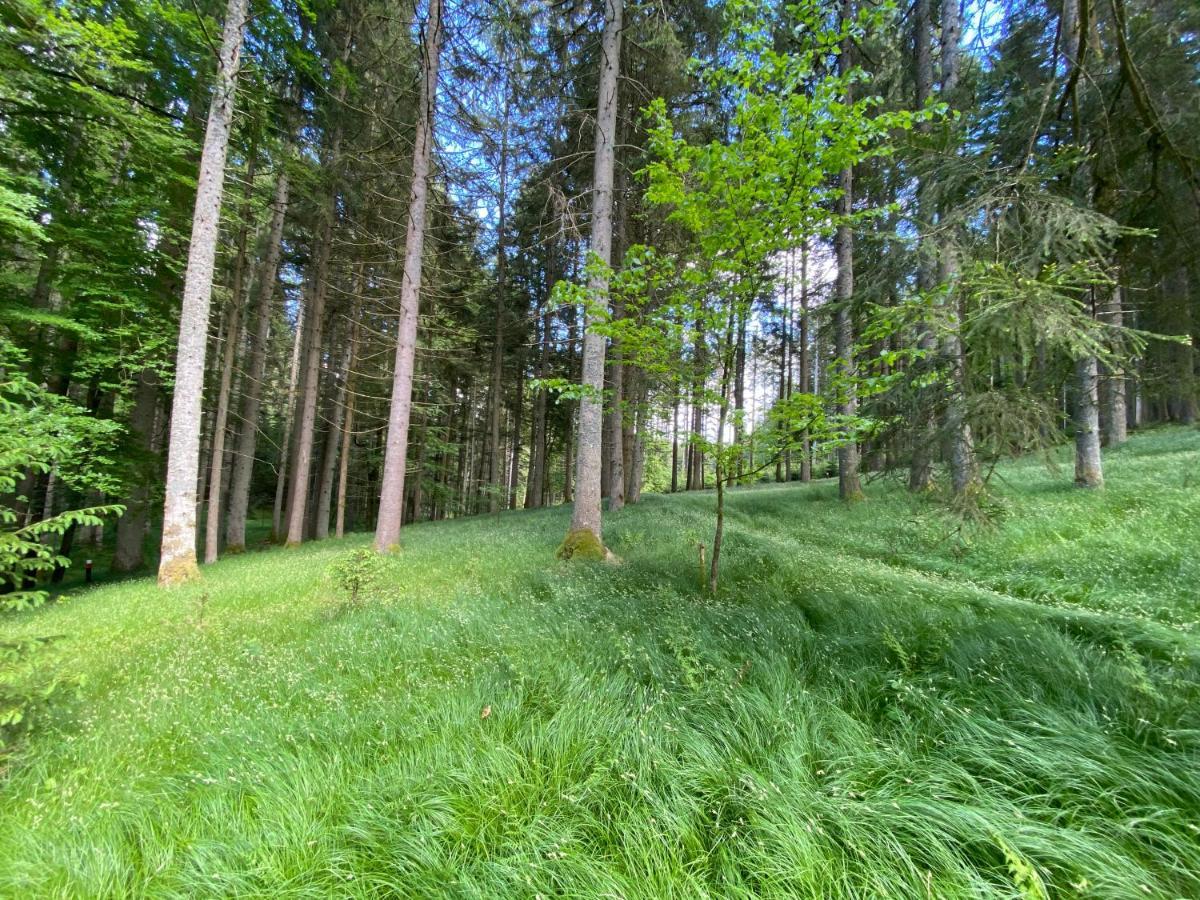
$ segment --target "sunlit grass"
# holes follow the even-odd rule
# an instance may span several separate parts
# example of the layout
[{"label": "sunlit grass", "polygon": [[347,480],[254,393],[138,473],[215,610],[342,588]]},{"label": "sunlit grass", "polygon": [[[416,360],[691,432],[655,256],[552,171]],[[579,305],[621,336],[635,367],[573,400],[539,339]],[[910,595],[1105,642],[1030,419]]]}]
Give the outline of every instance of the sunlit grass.
[{"label": "sunlit grass", "polygon": [[606,536],[621,566],[559,564],[552,556],[568,522],[565,509],[411,527],[377,590],[351,605],[324,576],[328,563],[369,537],[235,557],[207,569],[204,583],[163,594],[148,579],[77,592],[63,603],[0,623],[4,636],[64,634],[39,664],[87,679],[81,694],[44,714],[0,781],[0,895],[179,895],[555,897],[1200,897],[1200,433],[1173,429],[1142,437],[1106,457],[1108,490],[1081,493],[1033,460],[1001,468],[994,482],[1002,510],[994,525],[961,531],[932,505],[879,481],[864,504],[844,508],[831,485],[744,488],[731,494],[721,597],[701,596],[696,543],[710,537],[712,496],[654,497],[606,519]]}]

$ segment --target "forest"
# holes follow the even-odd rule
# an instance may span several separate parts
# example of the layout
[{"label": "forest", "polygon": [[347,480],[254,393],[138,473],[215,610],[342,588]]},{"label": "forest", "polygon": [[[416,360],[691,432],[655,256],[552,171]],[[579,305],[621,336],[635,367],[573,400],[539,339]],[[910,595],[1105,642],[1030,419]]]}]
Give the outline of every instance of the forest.
[{"label": "forest", "polygon": [[0,3],[0,896],[803,897],[1190,897],[1200,891],[1200,5],[1185,0],[6,0]]}]

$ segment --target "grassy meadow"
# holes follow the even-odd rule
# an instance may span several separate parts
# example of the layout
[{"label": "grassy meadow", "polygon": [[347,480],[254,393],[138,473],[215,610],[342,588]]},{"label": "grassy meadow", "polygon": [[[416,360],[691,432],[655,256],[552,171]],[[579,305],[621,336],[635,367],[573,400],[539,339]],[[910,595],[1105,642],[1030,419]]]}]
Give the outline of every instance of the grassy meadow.
[{"label": "grassy meadow", "polygon": [[1031,458],[996,470],[991,524],[962,526],[891,479],[869,483],[866,503],[841,505],[833,482],[740,488],[730,494],[721,594],[702,594],[696,543],[711,538],[713,495],[653,496],[606,519],[605,536],[621,564],[562,564],[553,558],[570,516],[562,507],[410,527],[374,586],[352,603],[326,571],[370,536],[235,556],[206,569],[203,583],[163,593],[150,578],[75,590],[40,610],[0,618],[0,640],[57,636],[10,678],[81,682],[35,712],[31,728],[0,762],[0,897],[130,896],[572,898],[1191,898],[1200,897],[1200,431],[1171,428],[1142,435],[1106,457],[1106,490],[1075,491],[1068,472]]}]

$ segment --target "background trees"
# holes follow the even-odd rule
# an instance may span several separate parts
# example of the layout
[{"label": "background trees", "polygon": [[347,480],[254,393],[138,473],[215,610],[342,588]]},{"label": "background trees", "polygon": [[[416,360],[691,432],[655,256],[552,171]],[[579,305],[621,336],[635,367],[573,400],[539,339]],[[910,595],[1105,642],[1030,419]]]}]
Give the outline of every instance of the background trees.
[{"label": "background trees", "polygon": [[[198,269],[188,297],[211,287],[212,317],[181,309],[188,258],[205,248],[187,229],[197,198],[205,133],[230,60],[213,44],[229,14],[220,4],[162,8],[134,0],[100,6],[22,0],[5,8],[0,49],[0,335],[14,350],[5,368],[41,393],[11,392],[13,411],[55,396],[120,437],[104,480],[74,480],[26,460],[4,498],[17,521],[32,524],[77,508],[123,505],[115,528],[83,522],[54,549],[111,547],[115,569],[138,569],[163,526],[156,511],[168,503],[166,569],[188,570],[202,526],[207,560],[265,539],[264,513],[275,503],[275,537],[296,543],[343,529],[380,528],[390,546],[403,522],[576,501],[599,538],[599,496],[616,508],[650,490],[683,490],[844,472],[851,497],[855,455],[863,483],[891,471],[970,510],[995,458],[1077,440],[1080,484],[1101,483],[1100,444],[1120,444],[1130,427],[1196,420],[1200,204],[1195,10],[1183,3],[1015,4],[992,10],[925,2],[870,12],[829,4],[623,3],[618,32],[610,2],[396,3],[252,4],[222,177],[229,189],[213,239],[212,276]],[[422,92],[432,14],[441,10],[443,45],[433,140],[417,140],[435,94]],[[588,267],[588,252],[606,216],[591,203],[612,155],[611,254],[604,268]],[[168,421],[188,432],[174,458],[196,459],[167,480]],[[401,321],[412,388],[395,392]],[[426,184],[424,227],[412,232],[418,184]],[[554,285],[594,280],[592,297]],[[179,367],[180,333],[189,358],[203,367]],[[415,315],[411,274],[423,272]]]}]

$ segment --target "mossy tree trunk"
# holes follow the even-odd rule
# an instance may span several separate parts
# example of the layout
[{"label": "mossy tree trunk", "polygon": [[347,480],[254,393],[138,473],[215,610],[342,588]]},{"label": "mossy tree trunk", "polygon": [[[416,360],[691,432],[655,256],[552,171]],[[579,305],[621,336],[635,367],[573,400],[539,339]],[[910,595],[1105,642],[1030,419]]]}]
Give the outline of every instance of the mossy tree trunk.
[{"label": "mossy tree trunk", "polygon": [[225,167],[248,4],[248,0],[228,0],[216,76],[201,159],[186,273],[176,358],[174,399],[171,416],[162,540],[158,581],[167,587],[199,576],[196,558],[196,516],[201,414],[213,272],[219,231]]},{"label": "mossy tree trunk", "polygon": [[[603,403],[605,340],[592,326],[601,320],[599,310],[589,311],[585,325],[582,370],[583,395],[580,401],[574,508],[566,546],[585,531],[602,547],[601,496],[601,448],[603,432]],[[623,0],[605,0],[606,20],[602,38],[593,177],[593,208],[590,250],[606,267],[611,263],[615,134]],[[597,272],[590,279],[589,290],[593,303],[604,303],[608,290],[607,279]]]}]

